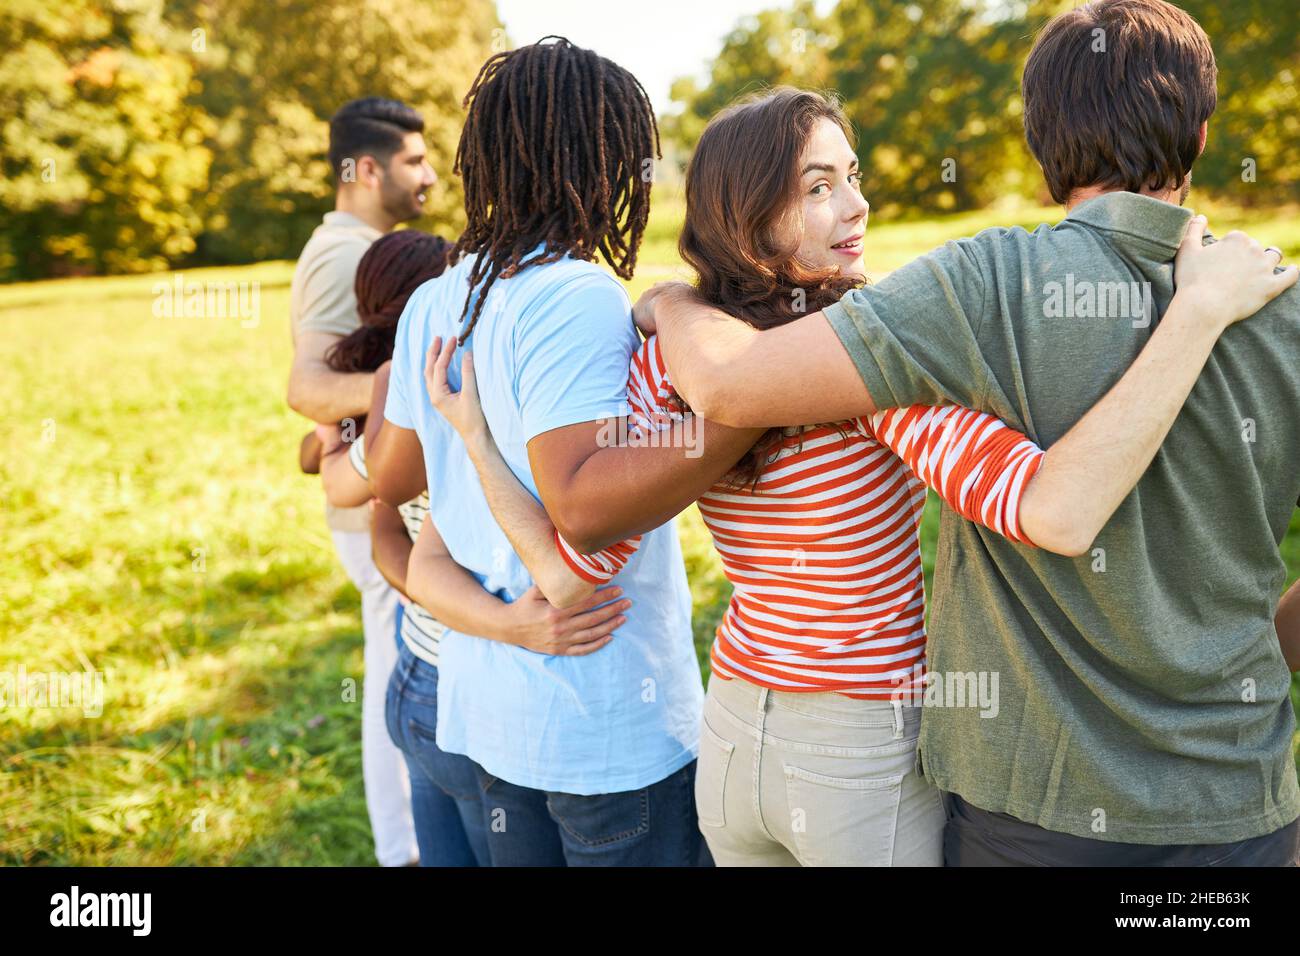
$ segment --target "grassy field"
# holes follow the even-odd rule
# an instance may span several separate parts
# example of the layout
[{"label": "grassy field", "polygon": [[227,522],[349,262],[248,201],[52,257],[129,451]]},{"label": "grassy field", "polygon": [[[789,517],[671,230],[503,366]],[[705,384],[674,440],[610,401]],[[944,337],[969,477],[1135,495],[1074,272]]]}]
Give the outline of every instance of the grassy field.
[{"label": "grassy field", "polygon": [[[105,673],[103,716],[87,720],[78,708],[0,709],[0,862],[11,864],[369,864],[373,859],[360,774],[360,703],[346,700],[347,681],[360,683],[362,663],[359,598],[333,557],[315,480],[297,474],[295,448],[307,425],[282,402],[290,355],[287,310],[291,262],[187,272],[185,281],[259,282],[261,320],[156,316],[154,286],[172,276],[57,281],[0,288],[0,404],[10,409],[6,452],[0,460],[0,636],[0,673],[99,670]],[[867,260],[877,276],[944,240],[997,223],[1033,224],[1058,218],[1055,210],[1003,209],[933,220],[871,226]],[[729,592],[697,515],[689,512],[680,524],[695,601],[696,640],[702,654]],[[661,201],[632,292],[675,273],[678,204]],[[1242,227],[1300,257],[1300,220],[1293,216],[1251,217],[1211,209],[1214,230]],[[1294,522],[1285,550],[1294,577],[1300,573],[1300,535]],[[930,508],[923,537],[930,570],[936,514]]]}]

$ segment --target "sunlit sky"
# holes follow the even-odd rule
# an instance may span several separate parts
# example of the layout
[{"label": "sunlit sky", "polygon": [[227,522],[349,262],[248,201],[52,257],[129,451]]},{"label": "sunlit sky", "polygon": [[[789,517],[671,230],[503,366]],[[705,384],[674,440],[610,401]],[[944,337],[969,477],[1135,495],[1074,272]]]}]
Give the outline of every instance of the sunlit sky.
[{"label": "sunlit sky", "polygon": [[[632,2],[593,2],[589,0],[497,0],[498,13],[513,44],[531,43],[550,33],[565,36],[577,45],[591,48],[634,73],[645,87],[658,114],[674,111],[669,98],[670,84],[681,75],[705,75],[707,65],[720,49],[723,39],[741,17],[788,4],[785,0],[660,0]],[[834,0],[819,0],[817,7],[822,13],[833,5]]]}]

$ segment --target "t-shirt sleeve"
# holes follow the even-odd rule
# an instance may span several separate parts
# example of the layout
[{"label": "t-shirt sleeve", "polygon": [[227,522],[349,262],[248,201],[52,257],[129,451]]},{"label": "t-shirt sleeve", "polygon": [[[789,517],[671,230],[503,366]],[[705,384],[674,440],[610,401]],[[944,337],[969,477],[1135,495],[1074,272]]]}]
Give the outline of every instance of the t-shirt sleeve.
[{"label": "t-shirt sleeve", "polygon": [[1019,504],[1026,488],[1041,465],[1044,453],[1035,443],[994,416],[953,405],[936,407],[916,406],[879,411],[869,420],[858,419],[859,425],[896,453],[927,486],[934,489],[956,513],[1015,541],[1033,545],[1019,525]]},{"label": "t-shirt sleeve", "polygon": [[321,332],[342,336],[347,335],[359,327],[355,289],[355,279],[358,265],[367,248],[365,242],[339,242],[323,252],[310,266],[304,281],[298,324],[298,332]]},{"label": "t-shirt sleeve", "polygon": [[628,363],[638,343],[627,294],[615,280],[603,274],[587,274],[566,281],[520,319],[516,327],[514,382],[526,441],[550,430],[580,423],[628,416],[629,408],[626,398]]},{"label": "t-shirt sleeve", "polygon": [[[422,356],[415,355],[420,349],[414,333],[417,323],[413,317],[419,306],[420,296],[418,292],[410,297],[399,321],[395,336],[384,414],[385,420],[401,428],[415,429],[415,420],[412,410],[412,402],[423,398]],[[422,374],[416,374],[417,367]]]},{"label": "t-shirt sleeve", "polygon": [[979,331],[989,305],[988,280],[982,271],[978,240],[952,241],[891,273],[879,283],[849,292],[838,302],[822,311],[852,358],[877,408],[953,403],[976,408],[982,407],[992,375],[979,345]]},{"label": "t-shirt sleeve", "polygon": [[[652,336],[637,349],[630,362],[627,378],[627,400],[630,407],[629,426],[630,438],[639,429],[654,431],[670,427],[672,422],[684,420],[683,412],[672,403],[673,392],[656,338]],[[641,536],[632,537],[609,548],[589,555],[578,552],[556,531],[555,538],[557,550],[573,572],[590,583],[601,584],[613,579],[639,547]]]},{"label": "t-shirt sleeve", "polygon": [[673,423],[683,421],[692,414],[679,399],[671,383],[656,336],[650,336],[633,355],[628,374],[627,397],[631,412],[631,428],[640,428],[650,431],[659,431],[671,427]]}]

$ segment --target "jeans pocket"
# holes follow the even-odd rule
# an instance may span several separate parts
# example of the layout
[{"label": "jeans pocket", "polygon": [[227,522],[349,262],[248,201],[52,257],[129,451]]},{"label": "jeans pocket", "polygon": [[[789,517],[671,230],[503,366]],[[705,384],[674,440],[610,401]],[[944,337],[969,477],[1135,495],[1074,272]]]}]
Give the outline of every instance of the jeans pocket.
[{"label": "jeans pocket", "polygon": [[650,830],[649,797],[648,789],[600,795],[578,795],[554,792],[547,795],[547,809],[554,820],[572,838],[584,847],[593,848],[606,847],[642,836]]},{"label": "jeans pocket", "polygon": [[695,783],[695,797],[698,821],[701,826],[725,827],[725,801],[726,783],[730,760],[736,745],[720,736],[708,725],[707,720],[701,720],[699,755]]},{"label": "jeans pocket", "polygon": [[823,774],[785,763],[784,768],[792,834],[801,864],[809,866],[887,866],[892,862],[904,773],[863,777],[836,777]]}]

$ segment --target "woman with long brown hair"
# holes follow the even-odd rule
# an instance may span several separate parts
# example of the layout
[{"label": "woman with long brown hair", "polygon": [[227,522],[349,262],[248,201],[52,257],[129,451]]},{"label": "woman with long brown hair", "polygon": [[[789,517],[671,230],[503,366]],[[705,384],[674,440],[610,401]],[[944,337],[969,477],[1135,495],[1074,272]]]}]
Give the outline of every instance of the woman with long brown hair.
[{"label": "woman with long brown hair", "polygon": [[[734,590],[710,653],[713,674],[705,703],[696,791],[699,822],[716,862],[726,865],[940,864],[944,815],[939,793],[913,769],[922,702],[933,703],[934,675],[925,675],[924,589],[918,533],[927,484],[959,514],[1025,545],[1070,551],[1055,529],[1074,521],[1083,540],[1110,516],[1091,506],[1091,498],[1109,500],[1113,475],[1084,476],[989,415],[953,406],[915,407],[819,425],[769,429],[697,502]],[[710,121],[696,149],[687,176],[687,212],[679,250],[698,275],[697,295],[754,327],[771,328],[829,304],[866,279],[861,260],[867,215],[847,121],[834,100],[819,93],[781,88],[735,105]],[[436,407],[478,452],[475,463],[490,497],[506,485],[480,410],[468,354],[462,364],[462,391],[452,392],[445,377],[455,343],[448,342],[429,366],[429,393]],[[634,357],[629,380],[633,435],[690,419],[671,386],[654,337]],[[1103,433],[1125,443],[1122,412],[1103,400],[1058,444],[1065,449]],[[1197,246],[1179,252],[1180,278],[1198,269],[1234,283],[1235,259]],[[557,535],[555,553],[579,574],[608,581],[622,565],[586,560]],[[977,679],[967,704],[997,715],[996,686]],[[1187,303],[1176,298],[1168,314],[1180,315]],[[1157,375],[1150,388],[1176,390]],[[617,476],[611,476],[609,493],[619,495]]]}]

